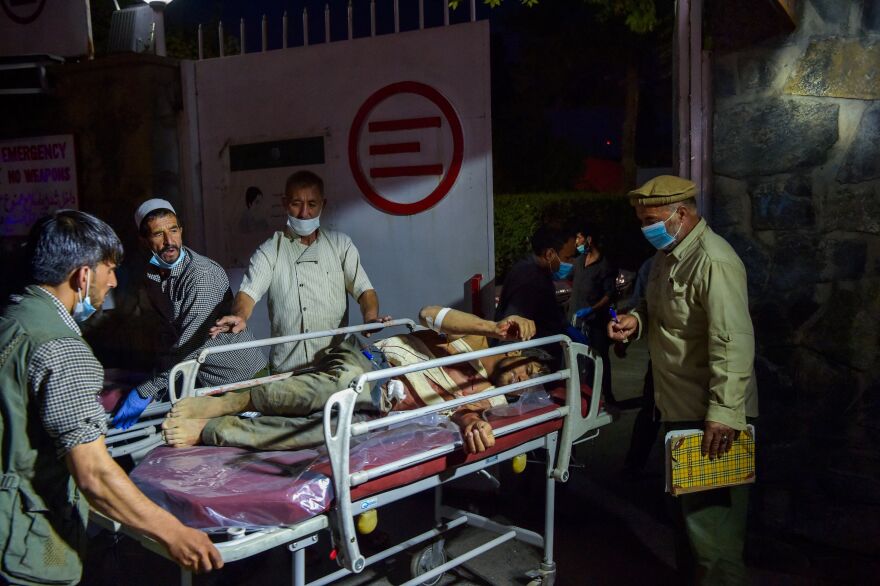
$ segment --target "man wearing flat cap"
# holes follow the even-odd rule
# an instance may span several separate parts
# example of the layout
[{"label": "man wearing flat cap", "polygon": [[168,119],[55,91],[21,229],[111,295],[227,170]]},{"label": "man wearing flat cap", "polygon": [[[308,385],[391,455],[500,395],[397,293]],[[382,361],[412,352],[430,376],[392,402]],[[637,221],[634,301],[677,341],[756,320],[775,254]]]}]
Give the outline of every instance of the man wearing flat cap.
[{"label": "man wearing flat cap", "polygon": [[[633,311],[608,325],[609,337],[618,341],[647,336],[654,380],[656,405],[668,430],[698,428],[704,430],[702,453],[713,460],[729,451],[739,432],[746,428],[747,418],[757,417],[757,391],[753,370],[755,341],[749,310],[745,266],[731,246],[711,229],[698,213],[696,202],[697,188],[693,181],[673,176],[658,176],[628,194],[647,240],[658,250],[649,276],[645,298]],[[733,584],[748,583],[742,556],[745,537],[748,489],[745,485],[681,495],[673,503],[677,518],[676,548],[680,571],[691,572],[687,580],[708,584]]]},{"label": "man wearing flat cap", "polygon": [[[145,281],[146,293],[152,305],[166,323],[167,339],[162,341],[167,350],[160,356],[153,376],[131,391],[114,417],[113,426],[126,430],[134,423],[153,399],[162,399],[167,391],[167,374],[177,362],[193,358],[206,347],[249,341],[254,339],[251,332],[225,333],[211,339],[208,332],[218,318],[228,312],[233,299],[227,274],[217,263],[183,245],[183,230],[171,202],[155,198],[143,202],[135,212],[135,220],[142,242],[151,254]],[[219,385],[249,379],[266,368],[267,361],[259,349],[252,348],[209,356],[199,370],[197,384],[202,387]]]}]

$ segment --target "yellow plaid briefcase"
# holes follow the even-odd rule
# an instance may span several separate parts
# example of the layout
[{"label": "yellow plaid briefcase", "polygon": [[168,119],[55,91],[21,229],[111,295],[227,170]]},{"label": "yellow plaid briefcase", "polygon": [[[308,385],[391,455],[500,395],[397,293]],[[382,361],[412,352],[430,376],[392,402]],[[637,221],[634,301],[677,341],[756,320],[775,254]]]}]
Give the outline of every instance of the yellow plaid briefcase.
[{"label": "yellow plaid briefcase", "polygon": [[753,425],[748,425],[746,430],[741,432],[728,453],[714,460],[701,456],[701,445],[704,431],[696,429],[672,431],[666,434],[666,491],[675,496],[688,493],[755,482],[755,435]]}]

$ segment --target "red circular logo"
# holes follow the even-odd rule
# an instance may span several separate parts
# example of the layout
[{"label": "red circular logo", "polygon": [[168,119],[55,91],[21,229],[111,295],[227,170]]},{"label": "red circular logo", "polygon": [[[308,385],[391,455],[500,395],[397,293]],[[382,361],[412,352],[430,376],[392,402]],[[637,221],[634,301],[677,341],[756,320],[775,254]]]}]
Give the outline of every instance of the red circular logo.
[{"label": "red circular logo", "polygon": [[44,8],[46,0],[0,0],[0,5],[10,19],[19,24],[28,24],[36,20],[42,12]]},{"label": "red circular logo", "polygon": [[[378,90],[367,99],[356,114],[350,130],[348,149],[350,167],[356,183],[369,202],[377,208],[387,213],[397,215],[413,215],[431,208],[449,193],[461,170],[464,146],[462,126],[458,116],[450,102],[434,88],[419,82],[405,81],[388,85]],[[404,133],[412,131],[429,131],[437,128],[442,136],[444,120],[451,136],[451,159],[447,166],[434,160],[422,160],[415,164],[402,164],[370,167],[368,177],[364,170],[360,154],[360,143],[365,127],[370,137],[404,137],[403,142],[387,142],[369,145],[369,156],[374,157],[408,157],[422,154],[422,140],[408,140],[412,137]],[[366,121],[376,108],[391,97],[410,94],[426,99],[437,111],[433,115],[383,120]],[[420,178],[439,177],[439,182],[425,197],[412,202],[400,203],[380,194],[376,184],[386,180],[398,180],[402,178]]]}]

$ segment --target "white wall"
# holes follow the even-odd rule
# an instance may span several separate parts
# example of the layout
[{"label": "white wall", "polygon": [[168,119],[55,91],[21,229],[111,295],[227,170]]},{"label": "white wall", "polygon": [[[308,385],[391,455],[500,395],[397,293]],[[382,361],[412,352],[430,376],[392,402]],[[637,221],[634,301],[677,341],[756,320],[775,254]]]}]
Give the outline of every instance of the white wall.
[{"label": "white wall", "polygon": [[[467,24],[196,62],[193,67],[183,67],[185,88],[192,93],[186,103],[197,103],[197,114],[186,114],[199,130],[192,169],[200,169],[202,201],[190,201],[190,209],[203,211],[206,253],[228,268],[244,266],[256,245],[284,226],[285,217],[278,201],[287,175],[300,168],[309,168],[324,177],[329,206],[322,217],[322,225],[348,233],[359,248],[364,265],[380,297],[383,313],[413,318],[421,306],[430,303],[468,307],[463,294],[466,279],[481,272],[485,283],[494,278],[489,59],[489,29],[487,21]],[[413,215],[389,215],[370,204],[357,186],[349,164],[348,143],[352,120],[367,98],[382,87],[402,81],[420,82],[437,90],[451,104],[461,122],[464,139],[464,156],[460,174],[447,196],[429,210]],[[325,161],[324,165],[230,172],[229,145],[323,135]],[[392,155],[372,160],[366,155],[369,136],[358,147],[366,166],[442,162],[447,170],[452,157],[450,127],[444,122],[443,128],[395,132],[384,142],[417,141],[423,146],[419,154]],[[390,99],[376,107],[369,120],[436,115],[431,102],[409,93]],[[431,191],[440,177],[372,180],[391,200],[407,204]],[[266,200],[256,221],[245,221],[244,188],[248,185],[259,186]],[[359,311],[352,311],[351,322],[358,323]]]}]

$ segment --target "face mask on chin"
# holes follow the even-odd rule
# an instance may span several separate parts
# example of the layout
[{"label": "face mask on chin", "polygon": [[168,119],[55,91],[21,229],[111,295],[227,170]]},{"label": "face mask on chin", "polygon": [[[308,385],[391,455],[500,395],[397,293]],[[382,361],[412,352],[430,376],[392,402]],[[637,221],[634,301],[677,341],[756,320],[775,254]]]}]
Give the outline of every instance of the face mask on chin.
[{"label": "face mask on chin", "polygon": [[89,296],[90,286],[90,279],[91,269],[87,274],[87,283],[85,295],[84,296],[81,289],[77,289],[78,301],[74,307],[72,315],[74,320],[78,323],[83,323],[88,319],[96,312],[96,308],[93,306]]},{"label": "face mask on chin", "polygon": [[584,254],[587,250],[585,243],[577,246],[577,252],[580,254]]},{"label": "face mask on chin", "polygon": [[665,220],[656,222],[648,226],[641,228],[644,236],[657,250],[667,250],[675,243],[682,226],[681,221],[675,235],[670,235],[666,229],[665,224],[675,216],[677,209]]},{"label": "face mask on chin", "polygon": [[318,229],[320,225],[320,215],[316,217],[308,219],[302,219],[292,216],[288,216],[288,220],[287,225],[294,233],[301,237],[305,237],[310,235]]},{"label": "face mask on chin", "polygon": [[154,252],[152,257],[149,262],[155,266],[164,269],[170,270],[178,266],[185,256],[185,251],[182,247],[179,251],[178,258],[172,263],[168,263],[164,261],[161,257]]}]

